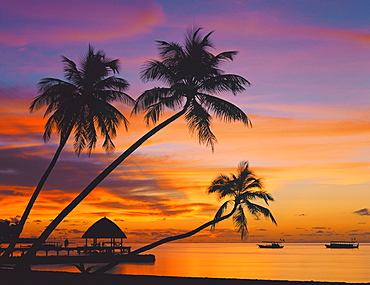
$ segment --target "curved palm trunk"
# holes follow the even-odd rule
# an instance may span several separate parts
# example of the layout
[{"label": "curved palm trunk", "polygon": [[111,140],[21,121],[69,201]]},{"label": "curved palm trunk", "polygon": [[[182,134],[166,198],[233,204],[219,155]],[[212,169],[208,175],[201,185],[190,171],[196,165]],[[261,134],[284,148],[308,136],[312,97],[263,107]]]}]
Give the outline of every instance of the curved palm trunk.
[{"label": "curved palm trunk", "polygon": [[37,251],[46,240],[53,231],[74,208],[102,181],[118,166],[130,155],[140,146],[147,140],[159,131],[180,117],[185,114],[187,107],[187,103],[182,110],[155,127],[137,141],[123,153],[105,169],[72,201],[67,207],[63,209],[55,219],[51,222],[40,236],[34,243],[27,253],[22,257],[21,261],[17,264],[16,269],[28,269],[31,259],[35,256]]},{"label": "curved palm trunk", "polygon": [[[204,224],[193,230],[186,233],[161,239],[161,240],[155,242],[137,249],[128,254],[129,255],[136,255],[143,252],[147,251],[165,243],[189,237],[201,231],[206,228],[215,224],[232,216],[235,212],[237,207],[237,203],[235,203],[233,208],[230,213],[217,219],[215,219]],[[114,267],[119,264],[119,262],[116,262],[108,264],[107,265],[93,272],[93,274],[97,274],[106,272]]]},{"label": "curved palm trunk", "polygon": [[46,181],[53,169],[66,143],[68,139],[69,135],[71,131],[69,131],[68,135],[61,141],[57,150],[54,155],[54,156],[45,172],[41,178],[29,201],[25,210],[18,225],[16,226],[16,230],[15,234],[12,238],[9,245],[5,252],[1,256],[1,262],[0,266],[3,264],[2,259],[9,257],[15,247],[16,244],[20,235],[23,230],[24,226],[34,204],[44,185]]}]

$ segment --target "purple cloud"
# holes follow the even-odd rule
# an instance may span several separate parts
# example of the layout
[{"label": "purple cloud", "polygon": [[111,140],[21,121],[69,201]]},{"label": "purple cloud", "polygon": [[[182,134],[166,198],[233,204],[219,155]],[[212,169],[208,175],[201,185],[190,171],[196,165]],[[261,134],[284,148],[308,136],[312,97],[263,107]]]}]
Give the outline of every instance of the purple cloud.
[{"label": "purple cloud", "polygon": [[362,216],[370,216],[370,212],[368,208],[364,208],[353,212],[355,214]]},{"label": "purple cloud", "polygon": [[329,229],[331,228],[323,227],[314,227],[311,229]]},{"label": "purple cloud", "polygon": [[159,24],[163,21],[164,17],[161,6],[154,1],[125,1],[121,2],[113,1],[97,1],[79,0],[81,1],[66,0],[62,2],[53,2],[42,0],[36,0],[31,2],[19,0],[9,1],[3,5],[0,14],[1,23],[4,28],[0,36],[0,40],[10,46],[23,46],[32,42],[57,43],[66,43],[70,41],[84,41],[82,42],[109,40],[120,38],[129,37],[140,33],[149,31],[152,27]]}]

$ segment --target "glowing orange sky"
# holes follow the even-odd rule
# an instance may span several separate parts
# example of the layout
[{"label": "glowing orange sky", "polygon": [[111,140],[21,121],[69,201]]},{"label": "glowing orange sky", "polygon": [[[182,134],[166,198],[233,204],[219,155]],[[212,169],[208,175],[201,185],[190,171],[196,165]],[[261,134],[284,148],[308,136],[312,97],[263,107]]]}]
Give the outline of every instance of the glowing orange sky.
[{"label": "glowing orange sky", "polygon": [[[104,216],[116,221],[128,236],[127,242],[147,241],[191,229],[211,219],[220,203],[214,196],[206,194],[207,185],[220,173],[235,173],[240,160],[247,160],[276,200],[269,206],[278,221],[277,227],[268,221],[249,219],[250,242],[268,238],[284,238],[289,241],[323,241],[354,237],[362,241],[370,241],[370,182],[370,123],[368,118],[370,81],[369,58],[370,35],[368,15],[364,12],[370,8],[368,0],[350,4],[346,1],[302,1],[286,0],[277,5],[275,1],[227,1],[190,1],[181,2],[145,0],[139,1],[94,1],[87,7],[85,1],[73,1],[73,5],[46,2],[42,0],[33,1],[31,6],[19,0],[6,3],[0,12],[1,26],[5,28],[0,33],[0,117],[0,219],[7,219],[21,214],[33,190],[57,146],[57,137],[47,144],[42,142],[44,120],[41,112],[28,114],[28,105],[37,93],[36,84],[43,76],[62,78],[61,54],[77,62],[90,43],[113,58],[119,58],[122,66],[120,75],[132,84],[128,93],[135,99],[142,91],[162,83],[140,83],[139,74],[142,62],[157,56],[155,40],[176,41],[182,43],[185,30],[192,25],[203,26],[206,32],[214,30],[215,53],[227,50],[239,50],[235,61],[223,67],[226,72],[241,74],[253,83],[246,92],[236,97],[229,94],[222,97],[243,109],[252,120],[253,128],[248,128],[236,123],[228,124],[215,120],[213,126],[218,142],[214,154],[189,134],[185,121],[181,119],[154,136],[115,171],[58,227],[55,237],[77,237],[95,221]],[[107,156],[99,146],[89,158],[84,154],[77,158],[70,146],[66,148],[32,212],[23,236],[36,236],[63,207],[121,152],[148,130],[141,114],[130,118],[130,129],[127,133],[122,129],[115,140],[116,152]],[[219,225],[216,232],[205,231],[187,241],[240,241],[230,220]],[[128,117],[131,111],[117,103],[117,107]],[[93,17],[99,13],[110,17]]]}]

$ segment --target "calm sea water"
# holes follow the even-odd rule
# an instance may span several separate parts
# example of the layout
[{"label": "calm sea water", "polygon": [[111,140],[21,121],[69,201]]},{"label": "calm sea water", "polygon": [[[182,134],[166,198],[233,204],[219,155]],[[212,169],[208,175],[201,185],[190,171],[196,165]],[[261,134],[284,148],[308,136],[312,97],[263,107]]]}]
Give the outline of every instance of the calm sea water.
[{"label": "calm sea water", "polygon": [[[360,244],[360,249],[326,249],[324,244],[286,243],[284,249],[259,249],[255,243],[169,243],[147,252],[156,255],[156,262],[152,264],[120,264],[109,273],[122,274],[147,275],[174,276],[230,278],[311,281],[334,281],[359,283],[363,282],[370,283],[370,244]],[[66,265],[48,269],[70,271],[78,272],[74,266]],[[34,269],[47,269],[47,266],[35,266]],[[141,245],[132,245],[133,250]]]}]

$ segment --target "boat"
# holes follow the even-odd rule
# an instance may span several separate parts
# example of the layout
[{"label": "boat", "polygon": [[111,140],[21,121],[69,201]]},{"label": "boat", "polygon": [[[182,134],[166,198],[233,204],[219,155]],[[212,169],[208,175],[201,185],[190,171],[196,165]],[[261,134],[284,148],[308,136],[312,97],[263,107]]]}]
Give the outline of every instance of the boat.
[{"label": "boat", "polygon": [[263,241],[263,244],[258,244],[259,248],[281,248],[285,247],[280,243],[282,242],[275,242]]},{"label": "boat", "polygon": [[326,248],[359,248],[359,243],[355,241],[331,241],[330,244],[325,244]]}]

